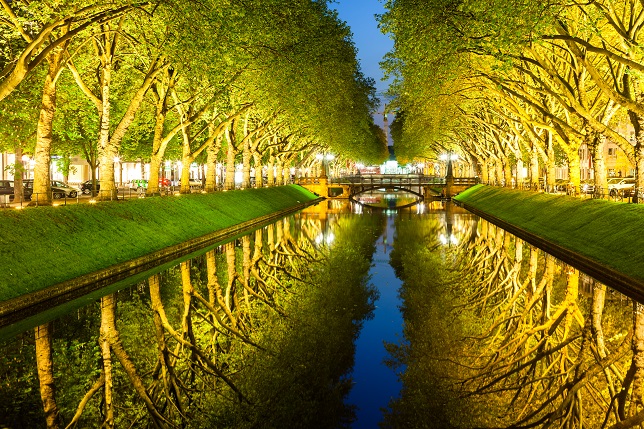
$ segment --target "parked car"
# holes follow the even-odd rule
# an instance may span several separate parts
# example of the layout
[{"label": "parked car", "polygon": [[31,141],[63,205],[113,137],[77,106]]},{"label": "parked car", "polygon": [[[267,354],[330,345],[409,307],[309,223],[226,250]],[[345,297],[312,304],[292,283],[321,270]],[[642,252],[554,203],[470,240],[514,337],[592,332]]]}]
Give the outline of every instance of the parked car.
[{"label": "parked car", "polygon": [[568,180],[562,179],[556,179],[554,185],[556,193],[557,192],[566,192],[571,184]]},{"label": "parked car", "polygon": [[[9,195],[9,201],[13,200],[15,196],[14,189],[14,181],[10,180],[0,180],[0,196]],[[23,196],[28,200],[31,194],[27,191],[23,192]],[[6,201],[5,199],[1,201]]]},{"label": "parked car", "polygon": [[[74,198],[78,195],[78,190],[63,183],[59,181],[51,181],[51,187],[52,197],[55,199],[61,199],[67,197]],[[28,189],[29,191],[30,198],[33,193],[33,180],[29,179],[24,181],[25,192],[26,194]],[[62,187],[59,185],[63,185]]]},{"label": "parked car", "polygon": [[[15,197],[14,189],[14,180],[0,180],[0,195],[8,195],[11,202]],[[29,188],[26,187],[26,181],[23,181],[23,196],[25,200],[30,200],[32,192]]]},{"label": "parked car", "polygon": [[[63,182],[55,180],[51,182],[52,191],[54,191],[55,196],[61,189],[64,193],[63,197],[64,196],[72,198],[76,197],[78,193],[78,189],[70,186]],[[56,191],[53,190],[56,189]]]},{"label": "parked car", "polygon": [[[84,182],[81,185],[80,189],[82,193],[87,195],[91,193],[94,188],[92,180],[88,180]],[[100,183],[97,179],[96,183],[96,191],[100,191]]]},{"label": "parked car", "polygon": [[581,182],[581,193],[588,194],[594,194],[595,191],[595,187],[594,180],[586,180]]},{"label": "parked car", "polygon": [[[130,187],[133,189],[147,189],[148,185],[148,180],[142,179],[135,179],[130,182]],[[159,186],[170,186],[171,184],[170,180],[166,178],[159,178]]]},{"label": "parked car", "polygon": [[14,194],[14,182],[9,180],[0,180],[0,195],[9,195],[11,199]]},{"label": "parked car", "polygon": [[627,177],[621,178],[618,177],[614,178],[608,178],[608,192],[611,197],[624,197],[635,185],[635,178],[631,177]]}]

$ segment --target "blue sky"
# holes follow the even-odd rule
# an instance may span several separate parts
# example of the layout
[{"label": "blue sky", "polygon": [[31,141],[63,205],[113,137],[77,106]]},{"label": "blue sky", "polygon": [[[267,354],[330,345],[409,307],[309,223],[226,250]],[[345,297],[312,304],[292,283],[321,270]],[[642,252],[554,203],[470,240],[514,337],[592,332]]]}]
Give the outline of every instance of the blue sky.
[{"label": "blue sky", "polygon": [[[383,3],[379,0],[337,0],[333,3],[330,3],[329,7],[338,11],[339,18],[347,23],[351,28],[355,45],[358,50],[358,57],[360,61],[363,74],[376,80],[376,86],[379,93],[385,92],[389,83],[382,81],[383,74],[379,67],[379,62],[381,62],[385,54],[393,48],[393,41],[379,30],[375,15],[385,13]],[[376,123],[382,124],[381,118],[376,118]]]}]

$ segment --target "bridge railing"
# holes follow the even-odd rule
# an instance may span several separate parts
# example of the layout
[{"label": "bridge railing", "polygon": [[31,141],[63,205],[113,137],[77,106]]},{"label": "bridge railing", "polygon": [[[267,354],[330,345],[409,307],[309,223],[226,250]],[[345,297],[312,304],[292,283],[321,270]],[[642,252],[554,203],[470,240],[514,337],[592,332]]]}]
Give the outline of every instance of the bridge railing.
[{"label": "bridge railing", "polygon": [[[358,175],[337,177],[329,180],[329,183],[335,184],[354,185],[364,185],[368,186],[375,185],[410,185],[414,186],[433,185],[446,185],[446,178],[441,176],[410,175],[388,175],[375,174],[373,175]],[[470,177],[453,177],[453,185],[472,186],[479,183],[479,179]]]},{"label": "bridge railing", "polygon": [[354,185],[401,185],[411,185],[415,186],[437,184],[445,184],[445,178],[436,176],[413,175],[411,174],[407,175],[373,174],[368,175],[358,175],[337,177],[329,179],[329,183],[335,184]]},{"label": "bridge railing", "polygon": [[[327,178],[327,184],[332,185],[367,186],[375,186],[380,185],[385,186],[389,185],[394,186],[399,186],[403,185],[410,186],[417,186],[438,185],[442,186],[446,184],[446,178],[441,176],[431,176],[410,174],[406,175],[382,174],[368,174],[363,175],[355,175]],[[472,186],[480,182],[478,178],[462,177],[453,177],[453,184],[459,186]],[[303,185],[316,185],[320,183],[320,178],[314,177],[301,177],[296,179],[296,183]]]}]

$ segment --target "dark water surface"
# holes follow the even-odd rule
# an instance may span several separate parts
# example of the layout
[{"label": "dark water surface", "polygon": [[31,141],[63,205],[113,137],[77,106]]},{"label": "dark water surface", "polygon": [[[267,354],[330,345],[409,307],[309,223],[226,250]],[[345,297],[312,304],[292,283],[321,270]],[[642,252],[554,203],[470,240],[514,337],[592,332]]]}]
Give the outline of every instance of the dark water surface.
[{"label": "dark water surface", "polygon": [[449,204],[438,202],[393,213],[367,213],[365,208],[331,200],[140,280],[125,288],[71,309],[65,317],[16,335],[0,345],[0,428],[35,428],[47,425],[101,427],[272,428],[495,428],[528,427],[570,428],[631,427],[644,420],[644,310],[637,304],[491,224]]},{"label": "dark water surface", "polygon": [[390,254],[394,246],[395,234],[395,222],[393,216],[387,216],[386,228],[378,240],[370,272],[371,280],[379,292],[373,319],[366,321],[356,342],[355,368],[352,375],[354,384],[348,399],[349,403],[354,403],[357,407],[357,419],[352,428],[376,428],[382,419],[381,408],[388,406],[389,401],[399,396],[400,383],[393,370],[385,365],[388,354],[385,348],[385,342],[399,342],[402,338],[402,330],[403,322],[399,307],[400,303],[399,290],[401,283],[389,262]]}]

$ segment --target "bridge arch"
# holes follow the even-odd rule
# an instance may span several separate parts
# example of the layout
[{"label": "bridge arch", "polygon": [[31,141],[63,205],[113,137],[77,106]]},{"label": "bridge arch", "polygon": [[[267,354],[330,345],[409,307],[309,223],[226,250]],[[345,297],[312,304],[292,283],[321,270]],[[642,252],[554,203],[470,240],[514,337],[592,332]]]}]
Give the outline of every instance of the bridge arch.
[{"label": "bridge arch", "polygon": [[392,185],[385,185],[381,184],[379,185],[374,185],[365,187],[356,192],[352,192],[349,196],[349,200],[355,203],[365,206],[376,208],[382,208],[359,202],[355,197],[360,194],[374,190],[381,189],[392,189],[398,191],[402,191],[410,193],[416,195],[418,198],[418,200],[408,204],[401,206],[397,206],[396,209],[401,209],[413,206],[420,203],[424,201],[424,197],[422,193],[415,191],[404,186]]}]

